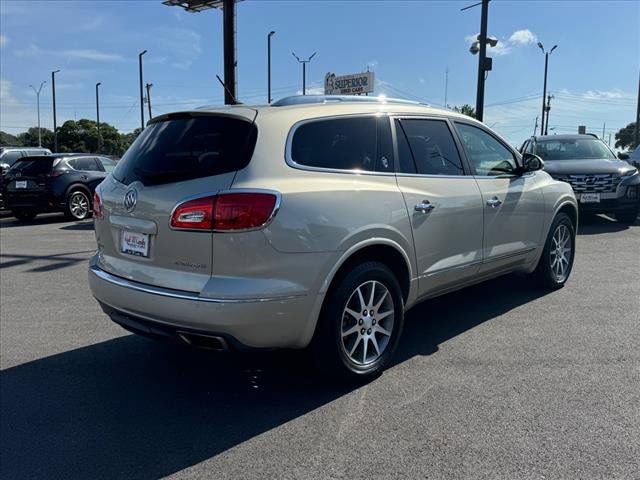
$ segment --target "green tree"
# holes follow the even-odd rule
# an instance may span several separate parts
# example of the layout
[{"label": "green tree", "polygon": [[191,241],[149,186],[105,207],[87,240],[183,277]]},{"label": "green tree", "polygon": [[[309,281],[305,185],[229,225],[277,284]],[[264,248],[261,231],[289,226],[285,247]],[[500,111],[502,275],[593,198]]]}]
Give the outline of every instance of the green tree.
[{"label": "green tree", "polygon": [[634,140],[635,129],[636,123],[632,122],[618,131],[615,135],[615,147],[623,149],[629,149],[631,150],[639,146]]},{"label": "green tree", "polygon": [[6,147],[9,146],[23,146],[21,141],[15,136],[5,132],[1,131],[0,132],[0,146]]},{"label": "green tree", "polygon": [[125,149],[122,136],[115,128],[107,123],[101,122],[99,132],[95,121],[87,119],[81,119],[77,121],[70,120],[65,122],[58,130],[58,151],[63,152],[98,153],[121,156]]},{"label": "green tree", "polygon": [[[35,147],[39,146],[38,141],[38,127],[31,127],[25,132],[19,134],[18,137],[19,140],[23,146],[31,147]],[[41,128],[40,131],[42,142],[42,147],[47,148],[53,151],[54,147],[54,141],[53,132],[50,130],[45,128]]]},{"label": "green tree", "polygon": [[475,118],[476,116],[475,108],[467,104],[465,104],[461,107],[455,106],[454,105],[453,110],[462,114]]},{"label": "green tree", "polygon": [[124,153],[138,136],[141,132],[142,130],[141,128],[137,128],[132,131],[132,132],[124,134],[121,134],[122,143],[123,149],[123,153]]}]

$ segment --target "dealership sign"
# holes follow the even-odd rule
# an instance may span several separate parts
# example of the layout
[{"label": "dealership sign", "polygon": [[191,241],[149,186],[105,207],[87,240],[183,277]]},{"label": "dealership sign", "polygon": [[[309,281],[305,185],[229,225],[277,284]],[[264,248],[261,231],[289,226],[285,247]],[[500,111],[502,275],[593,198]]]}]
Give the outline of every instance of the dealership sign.
[{"label": "dealership sign", "polygon": [[328,72],[325,76],[325,94],[330,95],[348,95],[368,93],[372,93],[374,89],[374,72],[367,72],[341,76],[337,76],[333,73]]}]

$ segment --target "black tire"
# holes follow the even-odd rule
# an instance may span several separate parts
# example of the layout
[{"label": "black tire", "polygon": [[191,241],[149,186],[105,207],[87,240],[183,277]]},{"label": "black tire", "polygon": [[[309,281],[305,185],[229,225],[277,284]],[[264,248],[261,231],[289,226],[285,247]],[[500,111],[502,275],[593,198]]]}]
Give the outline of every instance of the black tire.
[{"label": "black tire", "polygon": [[640,206],[636,206],[636,207],[618,212],[615,213],[616,220],[621,223],[629,225],[633,225],[636,221],[640,212]]},{"label": "black tire", "polygon": [[[369,261],[357,266],[336,280],[327,295],[310,348],[316,368],[328,375],[351,381],[366,382],[378,376],[387,366],[391,360],[396,349],[403,328],[404,318],[404,304],[401,289],[395,276],[387,266],[379,262]],[[389,337],[381,333],[370,324],[376,325],[375,316],[379,314],[369,315],[369,331],[364,330],[368,337],[364,337],[356,332],[352,334],[357,336],[353,343],[361,342],[358,352],[364,352],[363,361],[367,357],[364,344],[374,352],[373,341],[378,345],[379,341],[381,351],[375,359],[369,362],[365,361],[360,364],[352,359],[347,352],[342,339],[343,323],[352,319],[354,329],[359,322],[344,311],[350,301],[354,301],[357,289],[373,285],[373,289],[377,289],[377,294],[373,302],[368,302],[375,304],[384,296],[384,290],[378,284],[383,284],[392,303],[387,298],[383,298],[384,304],[379,306],[380,310],[385,309],[385,314],[393,310],[392,324],[387,319],[378,321],[378,328],[392,325]],[[369,297],[370,290],[364,290],[368,293],[362,295]],[[370,340],[372,334],[374,340]]]},{"label": "black tire", "polygon": [[37,212],[32,211],[28,210],[15,210],[13,211],[12,212],[13,216],[19,220],[20,221],[29,221],[33,220],[36,216]]},{"label": "black tire", "polygon": [[90,216],[91,212],[91,200],[86,192],[80,189],[76,189],[68,193],[65,208],[65,216],[72,220],[79,221],[84,220]]},{"label": "black tire", "polygon": [[[568,215],[564,213],[559,213],[554,219],[548,233],[543,252],[533,275],[541,286],[547,289],[557,289],[562,288],[570,276],[575,256],[575,226]],[[553,270],[553,256],[552,251],[555,247],[554,236],[559,229],[565,227],[568,229],[570,246],[571,249],[568,264],[561,277]]]}]

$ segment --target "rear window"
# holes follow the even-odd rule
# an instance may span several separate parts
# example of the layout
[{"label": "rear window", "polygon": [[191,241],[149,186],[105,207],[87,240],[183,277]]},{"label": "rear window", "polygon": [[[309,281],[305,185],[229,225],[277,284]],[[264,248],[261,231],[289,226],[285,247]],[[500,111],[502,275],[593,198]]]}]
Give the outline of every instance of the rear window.
[{"label": "rear window", "polygon": [[51,174],[54,158],[29,159],[25,158],[14,163],[8,173],[13,174],[19,173],[23,176],[38,176]]},{"label": "rear window", "polygon": [[127,185],[135,181],[139,181],[148,186],[175,182],[227,173],[244,168],[250,161],[257,138],[257,130],[254,124],[246,120],[219,116],[190,114],[175,116],[150,124],[137,138],[118,163],[112,174],[116,180]]}]

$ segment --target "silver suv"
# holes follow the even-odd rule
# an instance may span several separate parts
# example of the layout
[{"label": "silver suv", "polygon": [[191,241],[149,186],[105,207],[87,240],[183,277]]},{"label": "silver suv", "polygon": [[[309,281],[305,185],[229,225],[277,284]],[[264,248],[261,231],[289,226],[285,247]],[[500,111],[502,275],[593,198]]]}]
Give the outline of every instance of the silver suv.
[{"label": "silver suv", "polygon": [[97,188],[93,204],[98,251],[89,264],[90,289],[111,319],[130,331],[153,337],[168,337],[205,348],[310,348],[319,366],[350,377],[370,378],[388,365],[400,338],[405,311],[423,300],[513,271],[529,272],[547,288],[561,288],[569,277],[574,259],[577,206],[571,187],[541,171],[542,161],[534,155],[521,156],[489,128],[469,117],[409,102],[369,98],[311,96],[286,98],[269,106],[210,108],[155,117],[103,183]]}]

